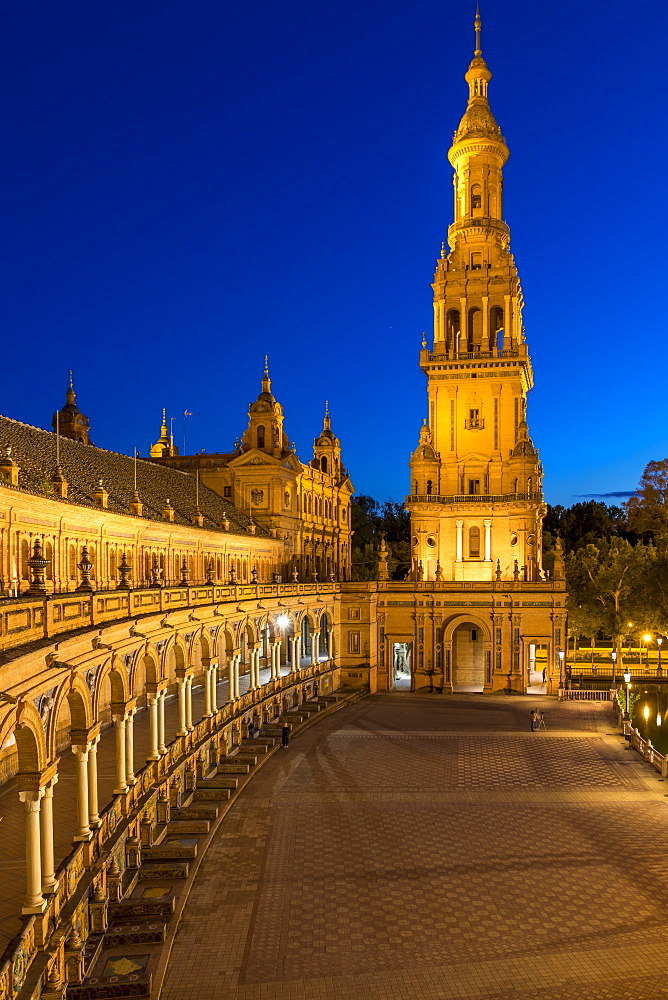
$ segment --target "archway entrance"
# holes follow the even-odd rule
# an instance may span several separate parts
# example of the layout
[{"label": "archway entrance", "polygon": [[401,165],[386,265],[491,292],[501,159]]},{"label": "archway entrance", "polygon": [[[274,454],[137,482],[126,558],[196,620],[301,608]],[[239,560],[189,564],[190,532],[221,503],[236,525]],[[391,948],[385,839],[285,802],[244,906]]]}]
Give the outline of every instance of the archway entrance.
[{"label": "archway entrance", "polygon": [[392,642],[392,690],[411,690],[411,642]]},{"label": "archway entrance", "polygon": [[454,691],[483,692],[485,681],[485,647],[484,636],[480,627],[470,622],[466,622],[457,626],[452,635],[452,674]]}]

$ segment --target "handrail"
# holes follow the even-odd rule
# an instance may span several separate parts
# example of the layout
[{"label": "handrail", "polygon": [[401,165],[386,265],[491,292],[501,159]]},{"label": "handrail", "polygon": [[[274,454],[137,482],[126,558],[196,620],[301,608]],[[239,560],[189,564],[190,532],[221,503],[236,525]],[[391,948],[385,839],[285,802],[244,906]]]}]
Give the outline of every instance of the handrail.
[{"label": "handrail", "polygon": [[525,493],[513,493],[500,495],[482,494],[447,495],[425,494],[413,494],[406,497],[406,504],[423,503],[454,504],[464,503],[469,504],[473,503],[477,504],[500,503],[520,501],[542,502],[543,496],[541,492],[530,492]]}]

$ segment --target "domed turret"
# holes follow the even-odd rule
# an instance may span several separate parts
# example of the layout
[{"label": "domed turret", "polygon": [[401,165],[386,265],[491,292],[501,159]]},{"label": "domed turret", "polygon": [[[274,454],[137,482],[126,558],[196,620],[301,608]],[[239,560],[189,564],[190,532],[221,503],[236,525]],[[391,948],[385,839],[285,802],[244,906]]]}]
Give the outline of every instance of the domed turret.
[{"label": "domed turret", "polygon": [[314,441],[314,453],[313,466],[330,475],[337,477],[341,474],[341,449],[340,440],[332,433],[328,405],[326,400],[323,427],[318,437]]},{"label": "domed turret", "polygon": [[85,444],[91,443],[89,439],[89,422],[87,417],[80,411],[75,402],[76,396],[73,387],[72,370],[69,374],[69,384],[66,395],[66,403],[61,410],[55,414],[52,423],[53,430],[63,437]]},{"label": "domed turret", "polygon": [[268,367],[268,357],[265,357],[264,371],[262,381],[262,388],[256,400],[249,405],[249,424],[242,438],[242,451],[247,451],[256,448],[278,458],[290,451],[288,437],[283,430],[283,409],[271,392],[271,386]]}]

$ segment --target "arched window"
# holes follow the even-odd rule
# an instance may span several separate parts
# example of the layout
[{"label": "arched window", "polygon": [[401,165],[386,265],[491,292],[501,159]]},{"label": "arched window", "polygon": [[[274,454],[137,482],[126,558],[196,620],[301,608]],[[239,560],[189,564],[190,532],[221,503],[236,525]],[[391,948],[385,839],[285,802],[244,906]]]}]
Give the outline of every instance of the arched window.
[{"label": "arched window", "polygon": [[321,460],[321,470],[324,474],[328,472],[328,464],[327,457],[322,455]]},{"label": "arched window", "polygon": [[482,314],[480,309],[476,308],[469,309],[468,317],[467,344],[466,349],[471,352],[480,350],[482,337]]},{"label": "arched window", "polygon": [[458,339],[461,327],[460,322],[460,311],[455,309],[451,309],[447,311],[446,320],[446,349],[451,350],[459,350]]},{"label": "arched window", "polygon": [[53,546],[51,542],[47,542],[44,549],[44,558],[46,558],[48,562],[46,568],[46,579],[51,581],[53,578]]},{"label": "arched window", "polygon": [[260,425],[257,429],[257,447],[262,450],[265,446],[265,430],[264,426]]},{"label": "arched window", "polygon": [[471,526],[469,529],[469,557],[476,559],[480,557],[480,528],[477,526]]},{"label": "arched window", "polygon": [[30,557],[30,549],[29,542],[24,539],[21,543],[21,579],[28,582],[30,578],[30,569],[28,565],[28,561]]},{"label": "arched window", "polygon": [[480,214],[482,207],[482,196],[480,184],[474,184],[471,188],[471,215]]},{"label": "arched window", "polygon": [[432,482],[431,480],[427,480],[426,487],[426,495],[432,495]]},{"label": "arched window", "polygon": [[413,493],[414,495],[418,495],[418,481],[414,479],[413,486]]}]

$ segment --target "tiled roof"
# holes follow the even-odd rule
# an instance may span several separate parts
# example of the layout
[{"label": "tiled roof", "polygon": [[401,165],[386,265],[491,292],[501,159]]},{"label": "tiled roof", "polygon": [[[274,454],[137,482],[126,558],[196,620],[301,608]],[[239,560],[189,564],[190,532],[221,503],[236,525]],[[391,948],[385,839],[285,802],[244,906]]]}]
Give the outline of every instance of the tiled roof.
[{"label": "tiled roof", "polygon": [[[108,494],[108,511],[118,514],[128,514],[134,490],[134,458],[60,437],[60,464],[69,486],[68,499],[57,502],[100,509],[92,495],[100,480]],[[44,497],[55,498],[51,480],[56,468],[56,437],[53,433],[0,415],[0,450],[11,445],[11,457],[19,467],[19,489]],[[161,512],[168,498],[175,511],[174,524],[192,526],[196,508],[196,481],[193,476],[169,467],[137,459],[137,489],[143,505],[143,518],[164,523]],[[220,523],[225,515],[229,520],[231,533],[246,533],[249,517],[217,494],[200,483],[199,490],[199,508],[204,517],[203,529],[221,531]],[[267,537],[268,533],[257,524],[255,534]]]}]

